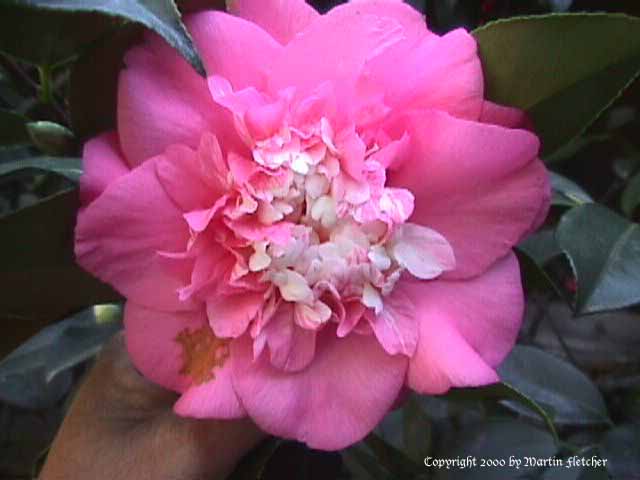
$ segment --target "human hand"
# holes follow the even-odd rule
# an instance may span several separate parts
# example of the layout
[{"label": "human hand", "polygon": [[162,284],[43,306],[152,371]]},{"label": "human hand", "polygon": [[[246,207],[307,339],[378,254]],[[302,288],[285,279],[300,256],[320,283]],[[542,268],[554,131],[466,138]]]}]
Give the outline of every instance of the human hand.
[{"label": "human hand", "polygon": [[186,419],[176,416],[171,409],[177,395],[151,383],[140,375],[132,365],[127,354],[122,335],[118,334],[106,347],[77,393],[53,445],[41,474],[41,480],[75,479],[110,480],[130,479],[141,480],[208,480],[225,478],[244,454],[265,436],[249,419],[231,421]]}]

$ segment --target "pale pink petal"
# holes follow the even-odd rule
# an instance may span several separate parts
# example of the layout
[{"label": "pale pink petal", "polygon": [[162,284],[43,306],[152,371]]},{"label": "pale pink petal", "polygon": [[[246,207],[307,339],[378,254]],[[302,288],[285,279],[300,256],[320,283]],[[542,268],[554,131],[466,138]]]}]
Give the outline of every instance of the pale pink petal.
[{"label": "pale pink petal", "polygon": [[420,279],[427,280],[440,276],[443,272],[454,269],[456,264],[454,253],[447,239],[433,229],[411,223],[406,223],[398,226],[394,235],[392,249],[392,254],[400,266],[407,269],[412,275]]},{"label": "pale pink petal", "polygon": [[288,372],[297,372],[307,367],[314,358],[317,332],[304,329],[294,323],[294,307],[290,302],[283,302],[274,315],[255,341],[260,343],[264,341],[269,350],[271,363],[275,368]]},{"label": "pale pink petal", "polygon": [[223,367],[215,369],[214,379],[200,385],[192,385],[184,392],[173,408],[174,412],[180,416],[204,419],[235,419],[244,417],[248,414],[241,405],[232,385],[232,374],[231,361],[227,360]]},{"label": "pale pink petal", "polygon": [[435,280],[430,282],[402,281],[396,286],[396,290],[401,290],[412,299],[412,304],[420,329],[420,334],[417,351],[411,360],[408,373],[408,386],[421,393],[434,394],[444,393],[451,387],[479,386],[499,381],[494,369],[514,346],[522,319],[524,303],[518,264],[514,254],[510,253],[500,260],[485,273],[470,280],[460,281]]},{"label": "pale pink petal", "polygon": [[325,329],[318,336],[315,358],[306,369],[295,373],[284,372],[273,367],[264,352],[254,363],[252,351],[251,339],[247,336],[233,342],[231,348],[234,387],[250,417],[264,430],[281,437],[292,438],[305,443],[312,448],[328,450],[342,449],[360,440],[373,429],[392,406],[404,382],[408,360],[403,356],[388,356],[373,336],[352,335],[338,340],[333,329]]},{"label": "pale pink petal", "polygon": [[537,158],[539,140],[529,131],[507,129],[498,126],[461,120],[440,112],[426,111],[412,118],[413,129],[411,133],[413,150],[399,164],[398,170],[389,174],[389,184],[409,189],[415,195],[415,209],[411,221],[428,227],[440,233],[452,246],[456,261],[456,268],[444,276],[451,278],[469,277],[482,272],[497,259],[505,255],[531,227],[545,201],[548,190],[548,180],[545,168]]},{"label": "pale pink petal", "polygon": [[128,172],[129,168],[122,156],[119,145],[116,132],[110,132],[98,136],[90,140],[85,144],[83,152],[83,174],[80,179],[80,198],[83,206],[88,204],[100,195],[111,182]]},{"label": "pale pink petal", "polygon": [[318,17],[318,13],[303,0],[231,0],[227,2],[229,12],[244,18],[260,26],[272,35],[280,44],[286,44],[297,34],[303,30]]},{"label": "pale pink petal", "polygon": [[189,232],[180,212],[165,192],[156,175],[157,158],[148,161],[112,182],[101,195],[86,208],[80,211],[75,232],[76,239],[75,252],[79,264],[105,282],[113,286],[128,299],[144,306],[166,310],[178,310],[192,307],[189,302],[179,302],[177,289],[188,282],[188,271],[179,277],[165,268],[157,251],[174,252],[184,251],[189,238]]},{"label": "pale pink petal", "polygon": [[192,380],[186,376],[179,373],[184,364],[183,350],[180,344],[176,339],[182,331],[194,331],[207,326],[204,309],[190,312],[167,312],[149,309],[129,301],[125,304],[124,319],[126,345],[131,359],[136,368],[146,377],[165,388],[179,392],[185,391],[191,384]]},{"label": "pale pink petal", "polygon": [[210,296],[207,300],[207,315],[212,329],[215,335],[222,338],[234,338],[243,334],[264,303],[264,294],[261,292],[256,293],[250,292],[243,292],[232,295],[216,295]]},{"label": "pale pink petal", "polygon": [[227,111],[215,103],[211,97],[207,84],[179,54],[158,37],[149,32],[144,44],[129,51],[125,58],[126,67],[120,74],[118,93],[118,134],[123,151],[129,164],[135,166],[153,156],[163,153],[167,146],[174,144],[183,144],[196,149],[204,132],[211,131],[229,148],[239,144],[231,116]]},{"label": "pale pink petal", "polygon": [[416,317],[416,312],[413,308],[411,300],[401,288],[396,288],[389,296],[384,297],[383,310],[377,315],[371,310],[367,310],[366,317],[370,324],[377,339],[388,354],[393,355],[401,354],[410,357],[414,355],[417,346],[419,326]]},{"label": "pale pink petal", "polygon": [[255,87],[260,89],[265,85],[267,71],[275,59],[280,57],[282,47],[270,35],[255,24],[240,18],[218,11],[206,11],[186,17],[185,23],[193,37],[199,52],[202,57],[208,76],[214,75],[223,77],[229,81],[236,91],[248,87]]}]

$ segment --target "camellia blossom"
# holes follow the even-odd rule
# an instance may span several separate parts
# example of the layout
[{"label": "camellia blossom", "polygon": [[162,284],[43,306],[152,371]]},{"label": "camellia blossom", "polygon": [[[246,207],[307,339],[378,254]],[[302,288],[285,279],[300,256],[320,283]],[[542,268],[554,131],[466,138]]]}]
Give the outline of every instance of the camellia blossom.
[{"label": "camellia blossom", "polygon": [[76,244],[78,263],[126,296],[125,321],[127,346],[135,366],[150,379],[181,394],[174,411],[188,417],[228,419],[249,416],[266,432],[307,443],[311,448],[341,449],[365,437],[391,408],[405,386],[420,393],[439,394],[453,387],[486,385],[499,380],[494,369],[513,346],[521,322],[523,297],[518,265],[511,247],[540,224],[549,208],[548,174],[538,158],[539,139],[522,126],[523,113],[483,100],[483,76],[475,40],[461,28],[441,37],[429,31],[421,14],[399,0],[353,0],[321,16],[301,0],[238,0],[230,2],[230,12],[204,11],[184,18],[203,59],[209,77],[203,78],[153,33],[128,53],[119,79],[117,131],[104,134],[86,143]]}]

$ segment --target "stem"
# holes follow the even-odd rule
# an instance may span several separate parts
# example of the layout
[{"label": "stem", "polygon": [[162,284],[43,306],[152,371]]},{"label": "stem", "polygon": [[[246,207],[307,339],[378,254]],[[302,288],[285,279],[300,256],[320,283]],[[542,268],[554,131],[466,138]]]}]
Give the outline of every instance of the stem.
[{"label": "stem", "polygon": [[39,77],[40,79],[40,91],[39,95],[40,101],[44,104],[49,104],[53,103],[53,98],[51,82],[51,70],[48,65],[38,66]]}]

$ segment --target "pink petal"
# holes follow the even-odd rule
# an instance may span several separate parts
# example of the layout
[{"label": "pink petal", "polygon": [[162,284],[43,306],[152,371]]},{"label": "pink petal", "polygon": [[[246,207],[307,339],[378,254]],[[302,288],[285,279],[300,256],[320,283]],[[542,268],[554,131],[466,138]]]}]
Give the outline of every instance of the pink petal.
[{"label": "pink petal", "polygon": [[256,340],[256,342],[265,342],[269,349],[271,365],[277,369],[289,372],[297,372],[307,367],[314,358],[317,332],[304,329],[294,323],[294,311],[293,304],[284,301]]},{"label": "pink petal", "polygon": [[180,416],[204,419],[234,419],[246,417],[247,413],[240,403],[232,384],[232,375],[231,362],[227,361],[223,367],[215,370],[215,379],[200,385],[193,385],[186,390],[174,406],[174,412]]},{"label": "pink petal", "polygon": [[120,74],[118,93],[118,132],[122,148],[130,165],[135,166],[153,156],[163,153],[167,146],[174,144],[183,144],[194,148],[198,147],[202,134],[207,131],[215,133],[228,148],[239,143],[233,124],[232,118],[227,111],[213,102],[205,79],[199,76],[187,62],[161,39],[149,33],[144,44],[131,50],[125,57],[126,68]]},{"label": "pink petal", "polygon": [[272,35],[280,44],[286,44],[297,34],[303,30],[318,17],[318,13],[303,0],[233,0],[228,3],[228,11],[233,14],[244,18],[260,26]]},{"label": "pink petal", "polygon": [[416,312],[412,307],[411,300],[401,288],[396,288],[389,296],[384,298],[384,304],[382,312],[376,316],[370,309],[366,312],[366,317],[370,324],[377,339],[388,354],[393,355],[401,354],[410,357],[414,355],[417,346],[419,325],[416,319]]},{"label": "pink petal", "polygon": [[186,17],[185,22],[194,39],[209,76],[214,75],[223,77],[229,81],[236,91],[248,87],[256,87],[260,89],[264,86],[267,71],[275,59],[280,57],[281,47],[270,35],[255,24],[240,18],[218,11],[206,11]]},{"label": "pink petal", "polygon": [[345,104],[340,106],[346,116],[355,81],[367,61],[403,39],[403,28],[396,19],[372,14],[359,14],[358,10],[364,8],[362,3],[354,4],[350,2],[333,9],[310,24],[304,32],[294,38],[285,47],[283,53],[273,62],[269,78],[270,89],[274,93],[291,86],[296,87],[299,98],[304,98],[318,87],[320,80],[326,82],[335,82],[335,87],[340,89],[337,93],[338,98],[345,98]]},{"label": "pink petal", "polygon": [[125,304],[124,321],[126,345],[132,361],[138,370],[146,377],[165,388],[179,392],[185,391],[191,384],[191,379],[179,373],[184,364],[182,348],[176,339],[180,332],[186,329],[194,331],[207,325],[204,310],[188,312],[167,312],[149,309],[129,301]]},{"label": "pink petal", "polygon": [[539,143],[535,135],[523,130],[515,130],[457,119],[441,112],[427,111],[412,117],[413,128],[411,132],[413,151],[401,162],[397,171],[389,174],[389,184],[410,189],[415,197],[415,209],[410,221],[429,227],[443,235],[452,246],[456,261],[456,269],[444,275],[449,278],[460,278],[472,276],[482,272],[497,259],[505,255],[531,227],[546,199],[548,188],[547,172],[540,161],[536,159]]},{"label": "pink petal", "polygon": [[212,329],[215,335],[222,338],[236,338],[244,333],[264,303],[264,295],[261,291],[257,293],[247,292],[231,295],[214,295],[207,299],[207,315]]},{"label": "pink petal", "polygon": [[100,195],[111,182],[128,172],[129,168],[122,156],[118,142],[117,136],[115,132],[109,132],[96,137],[90,140],[85,144],[83,152],[83,174],[80,180],[80,195],[82,206],[87,205]]},{"label": "pink petal", "polygon": [[429,108],[442,110],[459,117],[475,120],[479,117],[483,104],[483,75],[475,39],[463,29],[457,29],[441,37],[434,35],[424,36],[418,45],[414,46],[403,55],[383,55],[370,62],[367,69],[367,81],[384,92],[386,104],[397,110],[404,108]]},{"label": "pink petal", "polygon": [[189,232],[180,212],[165,192],[156,175],[157,158],[145,163],[112,182],[101,195],[79,214],[75,234],[76,238],[75,251],[78,262],[81,266],[115,288],[127,298],[141,305],[166,310],[178,310],[192,308],[189,302],[179,302],[177,289],[188,282],[188,269],[180,275],[167,271],[157,251],[175,252],[184,250],[189,239]]},{"label": "pink petal", "polygon": [[250,338],[244,337],[233,342],[231,352],[234,387],[250,417],[264,430],[278,436],[295,439],[317,449],[336,450],[344,448],[360,440],[373,429],[392,406],[404,382],[407,360],[402,356],[388,356],[374,337],[368,336],[350,335],[342,339],[336,338],[334,329],[326,329],[319,334],[315,357],[306,369],[295,373],[284,372],[273,367],[268,357],[264,354],[254,362]]},{"label": "pink petal", "polygon": [[157,174],[159,179],[168,195],[182,211],[188,211],[207,208],[211,206],[219,197],[225,193],[222,189],[214,189],[206,180],[199,157],[197,152],[183,145],[175,145],[167,148],[165,154],[156,161]]},{"label": "pink petal", "polygon": [[484,100],[479,120],[484,123],[489,123],[502,126],[509,128],[526,128],[529,122],[524,111],[519,109],[500,105]]},{"label": "pink petal", "polygon": [[514,254],[510,253],[485,273],[470,280],[458,281],[437,280],[430,282],[404,281],[396,286],[396,291],[401,289],[411,298],[420,328],[420,334],[417,351],[411,360],[408,373],[408,386],[421,393],[434,394],[445,393],[450,387],[479,386],[499,381],[494,369],[514,346],[522,320],[524,304],[518,264]]}]

